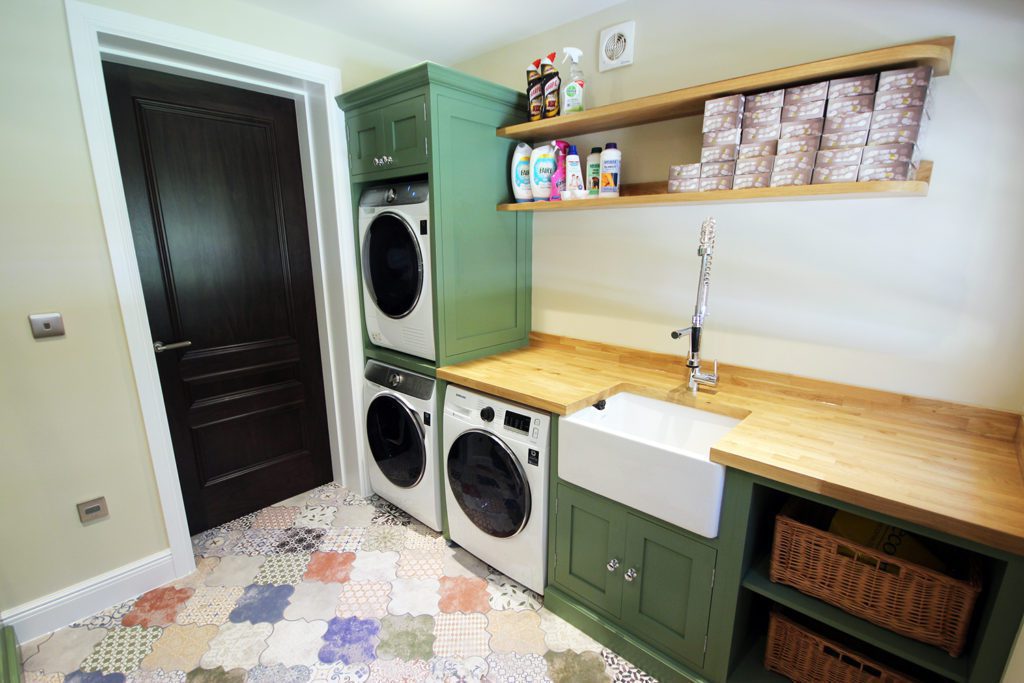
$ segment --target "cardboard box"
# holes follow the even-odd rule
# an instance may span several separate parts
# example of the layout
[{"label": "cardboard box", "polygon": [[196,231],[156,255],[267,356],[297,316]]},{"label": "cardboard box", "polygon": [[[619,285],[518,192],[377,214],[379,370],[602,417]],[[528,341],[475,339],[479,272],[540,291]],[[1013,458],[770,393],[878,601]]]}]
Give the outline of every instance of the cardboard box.
[{"label": "cardboard box", "polygon": [[867,145],[886,145],[906,143],[914,143],[920,145],[922,141],[922,126],[902,126],[904,127],[880,128],[872,128],[869,132],[867,140]]},{"label": "cardboard box", "polygon": [[770,182],[770,187],[795,186],[806,185],[810,183],[812,175],[812,169],[808,168],[803,170],[797,170],[781,172],[777,171],[773,171]]},{"label": "cardboard box", "polygon": [[744,110],[744,95],[738,94],[718,98],[705,101],[704,114],[705,117],[732,113],[742,113]]},{"label": "cardboard box", "polygon": [[[857,167],[861,162],[864,150],[863,147],[848,147],[848,148],[821,150],[817,152],[815,163],[815,168],[851,166]],[[853,179],[856,180],[856,173]]]},{"label": "cardboard box", "polygon": [[722,161],[733,161],[737,158],[738,148],[738,144],[726,144],[707,147],[703,147],[701,151],[701,163],[708,163]]},{"label": "cardboard box", "polygon": [[875,97],[874,110],[881,111],[895,109],[903,109],[920,107],[929,108],[930,100],[928,87],[913,87],[887,90],[878,92]]},{"label": "cardboard box", "polygon": [[933,74],[933,69],[929,66],[916,67],[884,71],[880,73],[878,81],[878,91],[885,91],[913,87],[929,87]]},{"label": "cardboard box", "polygon": [[691,192],[697,192],[700,188],[700,178],[675,178],[668,181],[668,193]]},{"label": "cardboard box", "polygon": [[742,143],[759,142],[770,140],[778,140],[781,129],[781,125],[777,123],[771,125],[758,127],[746,128],[742,129]]},{"label": "cardboard box", "polygon": [[829,82],[829,90],[828,97],[831,98],[847,97],[875,93],[878,80],[878,74],[869,74],[871,75],[848,77],[849,78],[834,79]]},{"label": "cardboard box", "polygon": [[727,176],[731,176],[735,174],[735,170],[736,162],[732,161],[721,162],[701,163],[701,178],[707,178]]},{"label": "cardboard box", "polygon": [[703,122],[702,133],[714,132],[733,129],[741,126],[741,118],[740,114],[735,112],[703,117]]},{"label": "cardboard box", "polygon": [[826,115],[830,117],[873,111],[874,106],[875,94],[864,95],[836,98],[828,100]]},{"label": "cardboard box", "polygon": [[738,175],[734,177],[733,184],[733,189],[765,188],[770,186],[771,173],[757,173],[755,174]]},{"label": "cardboard box", "polygon": [[751,111],[763,109],[768,109],[779,108],[783,106],[785,97],[785,89],[780,89],[746,96],[746,111]]},{"label": "cardboard box", "polygon": [[814,169],[812,177],[812,184],[820,184],[846,182],[856,182],[859,174],[859,166],[855,165],[848,166],[838,166],[818,167]]},{"label": "cardboard box", "polygon": [[875,166],[861,166],[858,176],[858,182],[863,182],[880,180],[899,181],[913,180],[916,175],[916,168],[908,162],[897,163]]},{"label": "cardboard box", "polygon": [[896,144],[867,147],[865,146],[861,163],[865,166],[882,166],[897,163],[909,163],[916,167],[919,163],[918,146],[912,143],[898,143]]},{"label": "cardboard box", "polygon": [[775,158],[775,162],[773,172],[786,172],[798,170],[813,169],[815,160],[815,152],[798,152],[780,155]]},{"label": "cardboard box", "polygon": [[670,166],[669,179],[683,179],[698,178],[700,177],[701,165],[700,163],[689,163],[691,164],[674,165]]},{"label": "cardboard box", "polygon": [[873,112],[868,111],[866,112],[830,117],[826,117],[823,133],[830,133],[860,130],[866,131],[870,128]]},{"label": "cardboard box", "polygon": [[737,128],[720,131],[705,132],[703,136],[703,147],[715,146],[729,144],[739,144],[741,139],[741,128]]},{"label": "cardboard box", "polygon": [[795,137],[814,136],[819,136],[823,133],[824,118],[811,119],[783,122],[781,126],[780,139],[786,139]]},{"label": "cardboard box", "polygon": [[733,176],[720,176],[718,177],[711,177],[701,178],[699,182],[700,187],[700,191],[707,191],[728,190],[733,188]]},{"label": "cardboard box", "polygon": [[743,128],[765,126],[779,123],[782,113],[782,108],[769,108],[750,111],[743,112]]},{"label": "cardboard box", "polygon": [[778,142],[777,140],[765,140],[767,141],[754,142],[742,144],[738,148],[738,158],[743,159],[766,156],[772,156],[776,155]]},{"label": "cardboard box", "polygon": [[783,107],[781,120],[786,122],[820,118],[825,115],[826,104],[826,100],[810,100],[787,105]]},{"label": "cardboard box", "polygon": [[838,149],[852,147],[861,147],[865,145],[868,137],[868,130],[859,130],[857,131],[851,131],[832,133],[826,133],[821,136],[820,149]]},{"label": "cardboard box", "polygon": [[829,81],[823,81],[821,82],[787,88],[785,94],[784,105],[796,104],[807,101],[826,100],[829,87]]},{"label": "cardboard box", "polygon": [[778,148],[778,156],[796,153],[810,153],[812,154],[818,150],[821,139],[817,136],[803,136],[779,141]]},{"label": "cardboard box", "polygon": [[892,109],[877,111],[873,114],[872,123],[872,127],[877,128],[888,128],[900,126],[921,126],[926,124],[930,119],[930,113],[925,107],[909,107],[911,108]]},{"label": "cardboard box", "polygon": [[757,157],[753,157],[737,160],[734,173],[738,176],[742,175],[763,174],[770,174],[773,169],[776,156],[761,156]]}]

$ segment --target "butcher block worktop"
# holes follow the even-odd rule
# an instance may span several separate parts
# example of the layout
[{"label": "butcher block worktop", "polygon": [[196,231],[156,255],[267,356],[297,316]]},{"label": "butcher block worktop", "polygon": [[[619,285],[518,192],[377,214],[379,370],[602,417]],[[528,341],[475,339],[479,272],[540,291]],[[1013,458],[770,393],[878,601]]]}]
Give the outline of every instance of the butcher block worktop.
[{"label": "butcher block worktop", "polygon": [[1024,479],[1017,456],[1024,430],[1019,414],[972,407],[722,364],[718,386],[694,396],[686,388],[687,370],[682,358],[585,341],[533,333],[530,347],[437,370],[437,378],[564,416],[624,390],[744,419],[711,449],[712,461],[932,528],[1024,556]]}]

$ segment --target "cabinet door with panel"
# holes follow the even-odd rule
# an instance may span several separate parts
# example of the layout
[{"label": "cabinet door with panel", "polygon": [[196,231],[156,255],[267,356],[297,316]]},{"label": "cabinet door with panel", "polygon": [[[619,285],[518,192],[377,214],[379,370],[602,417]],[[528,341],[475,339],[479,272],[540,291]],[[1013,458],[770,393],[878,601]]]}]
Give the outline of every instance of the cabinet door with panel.
[{"label": "cabinet door with panel", "polygon": [[426,94],[421,94],[384,106],[380,111],[380,117],[382,134],[381,147],[381,155],[385,160],[385,168],[396,168],[425,163],[428,159],[427,139],[428,135],[426,107]]},{"label": "cabinet door with panel", "polygon": [[380,109],[373,109],[360,111],[347,117],[346,125],[350,171],[351,175],[357,175],[379,169],[379,165],[375,167],[374,160],[380,156],[382,144],[381,115]]},{"label": "cabinet door with panel", "polygon": [[631,631],[666,652],[698,666],[703,667],[705,642],[708,628],[716,554],[716,549],[630,513],[626,523],[626,562],[623,568],[625,585],[622,598],[622,622]]},{"label": "cabinet door with panel", "polygon": [[530,286],[531,222],[518,219],[517,212],[497,212],[494,208],[508,193],[508,164],[515,142],[494,135],[494,129],[508,119],[508,109],[478,103],[451,95],[439,94],[431,114],[437,121],[436,151],[438,172],[433,180],[433,198],[438,228],[443,231],[438,249],[440,274],[435,284],[439,292],[439,350],[446,363],[462,362],[469,354],[479,357],[481,349],[498,349],[503,345],[526,343],[530,324]]},{"label": "cabinet door with panel", "polygon": [[558,585],[570,591],[596,608],[614,616],[619,616],[623,586],[623,571],[626,525],[622,507],[607,500],[560,484],[557,491],[557,501],[555,579]]}]

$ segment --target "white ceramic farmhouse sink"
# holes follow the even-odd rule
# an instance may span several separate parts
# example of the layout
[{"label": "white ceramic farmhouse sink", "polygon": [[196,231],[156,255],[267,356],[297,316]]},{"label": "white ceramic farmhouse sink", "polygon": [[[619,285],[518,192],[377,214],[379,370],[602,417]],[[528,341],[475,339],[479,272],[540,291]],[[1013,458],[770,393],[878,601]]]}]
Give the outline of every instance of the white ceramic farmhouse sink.
[{"label": "white ceramic farmhouse sink", "polygon": [[724,467],[709,460],[710,447],[738,423],[736,419],[634,394],[622,393],[607,399],[604,410],[589,407],[560,420],[558,430],[558,475],[562,479],[705,537],[714,539],[718,534],[724,483]]}]

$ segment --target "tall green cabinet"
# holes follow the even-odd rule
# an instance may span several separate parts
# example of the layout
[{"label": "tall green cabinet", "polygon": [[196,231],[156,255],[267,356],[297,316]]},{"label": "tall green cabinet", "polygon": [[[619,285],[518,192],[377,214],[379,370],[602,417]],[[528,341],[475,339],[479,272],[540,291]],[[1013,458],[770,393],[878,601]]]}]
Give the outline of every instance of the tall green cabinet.
[{"label": "tall green cabinet", "polygon": [[518,92],[428,62],[338,96],[338,104],[345,112],[353,201],[358,218],[358,200],[365,187],[398,179],[427,179],[429,183],[432,231],[431,236],[436,359],[434,363],[372,345],[363,329],[364,349],[369,357],[432,375],[438,367],[510,350],[528,344],[531,314],[532,216],[525,212],[497,212],[495,206],[509,199],[509,166],[516,142],[495,136],[495,128],[525,120],[525,96]]}]

